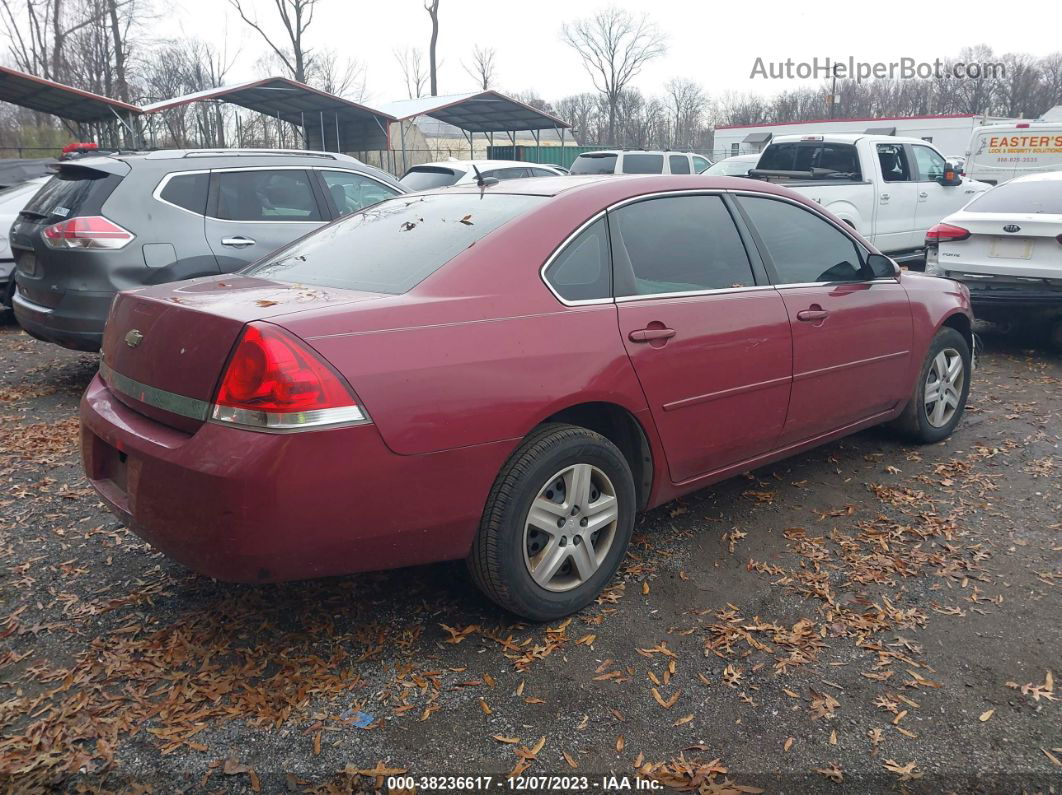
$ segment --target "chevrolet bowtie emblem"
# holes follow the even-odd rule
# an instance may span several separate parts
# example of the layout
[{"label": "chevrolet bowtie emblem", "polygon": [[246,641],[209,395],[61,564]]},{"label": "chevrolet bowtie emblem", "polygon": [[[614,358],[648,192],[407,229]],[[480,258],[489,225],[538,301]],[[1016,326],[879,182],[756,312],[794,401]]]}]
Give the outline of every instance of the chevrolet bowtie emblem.
[{"label": "chevrolet bowtie emblem", "polygon": [[132,329],[125,335],[124,340],[125,342],[130,348],[134,348],[140,344],[144,336],[138,329]]}]

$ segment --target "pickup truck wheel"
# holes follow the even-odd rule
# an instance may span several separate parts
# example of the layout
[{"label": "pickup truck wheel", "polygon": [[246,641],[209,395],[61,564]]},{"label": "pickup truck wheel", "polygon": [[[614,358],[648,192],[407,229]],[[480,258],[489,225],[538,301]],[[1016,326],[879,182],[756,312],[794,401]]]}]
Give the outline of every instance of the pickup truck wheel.
[{"label": "pickup truck wheel", "polygon": [[955,329],[946,327],[938,331],[930,346],[916,383],[912,397],[904,411],[894,424],[897,429],[913,441],[924,444],[938,442],[950,436],[960,421],[968,398],[971,370],[971,351],[965,338]]},{"label": "pickup truck wheel", "polygon": [[635,486],[630,468],[622,453],[604,436],[580,427],[558,423],[545,425],[530,435],[510,457],[493,486],[467,563],[474,582],[493,601],[517,615],[535,621],[547,621],[573,613],[590,604],[611,579],[625,553],[632,532],[636,510]]}]

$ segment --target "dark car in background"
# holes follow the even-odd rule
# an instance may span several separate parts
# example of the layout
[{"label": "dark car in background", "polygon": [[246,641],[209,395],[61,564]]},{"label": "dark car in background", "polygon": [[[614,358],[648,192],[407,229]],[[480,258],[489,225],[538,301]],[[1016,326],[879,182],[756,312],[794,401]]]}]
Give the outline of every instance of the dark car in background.
[{"label": "dark car in background", "polygon": [[58,172],[19,214],[9,237],[17,268],[13,306],[18,323],[34,337],[77,350],[99,351],[106,318],[116,291],[235,271],[330,221],[408,190],[387,174],[343,154],[273,150],[168,150],[84,158],[60,163]]}]

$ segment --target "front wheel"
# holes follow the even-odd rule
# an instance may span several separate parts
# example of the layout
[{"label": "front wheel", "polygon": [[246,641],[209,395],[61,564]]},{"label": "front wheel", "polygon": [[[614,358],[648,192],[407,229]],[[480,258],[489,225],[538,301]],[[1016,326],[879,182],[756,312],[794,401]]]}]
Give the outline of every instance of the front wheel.
[{"label": "front wheel", "polygon": [[493,601],[523,618],[545,622],[574,612],[591,603],[611,579],[623,558],[632,532],[636,508],[635,488],[629,465],[620,451],[604,436],[583,428],[559,423],[546,425],[529,436],[509,459],[493,486],[467,565],[476,584]]},{"label": "front wheel", "polygon": [[896,428],[913,441],[925,444],[941,441],[951,435],[961,419],[968,398],[972,360],[969,344],[964,336],[953,328],[946,327],[938,331],[931,344],[914,389],[914,394],[904,411],[895,423]]}]

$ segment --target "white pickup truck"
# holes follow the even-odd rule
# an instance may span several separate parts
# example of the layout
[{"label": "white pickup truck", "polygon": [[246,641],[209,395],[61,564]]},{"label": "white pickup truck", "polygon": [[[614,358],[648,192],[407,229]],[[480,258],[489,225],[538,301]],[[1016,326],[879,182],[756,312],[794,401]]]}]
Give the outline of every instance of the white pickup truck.
[{"label": "white pickup truck", "polygon": [[819,135],[776,137],[763,152],[749,176],[785,185],[822,205],[850,225],[887,255],[900,262],[913,263],[923,261],[926,232],[943,218],[961,208],[976,195],[989,189],[990,185],[961,177],[934,146],[920,139],[866,134],[827,134]]}]

